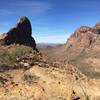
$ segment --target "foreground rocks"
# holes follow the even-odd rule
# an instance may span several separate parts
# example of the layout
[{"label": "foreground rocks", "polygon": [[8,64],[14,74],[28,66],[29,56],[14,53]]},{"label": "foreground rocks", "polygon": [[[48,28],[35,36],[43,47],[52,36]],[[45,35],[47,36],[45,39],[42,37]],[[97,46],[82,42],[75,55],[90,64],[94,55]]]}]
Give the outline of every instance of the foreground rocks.
[{"label": "foreground rocks", "polygon": [[33,65],[39,64],[38,65],[41,63],[43,63],[43,59],[41,53],[36,51],[37,50],[33,50],[33,48],[30,48],[32,47],[16,44],[13,45],[0,47],[0,72],[4,72],[9,70],[18,69],[26,69]]},{"label": "foreground rocks", "polygon": [[[73,76],[75,75],[70,74],[68,70],[65,70],[57,68],[46,68],[42,66],[43,67],[35,66],[31,66],[31,68],[25,71],[20,69],[20,70],[17,69],[3,73],[0,73],[0,100],[99,100],[100,98],[100,91],[99,87],[100,81],[96,80],[89,80],[85,78],[80,78],[76,80],[77,79]],[[69,67],[71,67],[70,65]],[[75,74],[74,72],[73,74]]]},{"label": "foreground rocks", "polygon": [[29,20],[26,16],[22,16],[24,17],[21,17],[19,21],[17,23],[15,27],[11,29],[6,33],[1,35],[0,38],[0,44],[5,45],[10,45],[15,43],[16,44],[22,44],[28,46],[30,46],[34,49],[36,49],[36,44],[34,38],[32,36],[32,29],[31,24]]}]

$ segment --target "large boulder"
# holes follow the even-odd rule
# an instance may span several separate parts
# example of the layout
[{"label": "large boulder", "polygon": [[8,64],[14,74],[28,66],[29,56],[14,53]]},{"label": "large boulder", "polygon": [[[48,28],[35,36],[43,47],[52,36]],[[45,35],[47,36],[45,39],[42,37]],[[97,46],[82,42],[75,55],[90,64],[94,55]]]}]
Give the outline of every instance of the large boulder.
[{"label": "large boulder", "polygon": [[11,29],[6,33],[4,34],[6,34],[4,38],[3,36],[3,40],[2,38],[1,43],[6,45],[15,44],[13,43],[17,44],[21,44],[33,47],[33,49],[36,49],[36,44],[34,38],[30,35],[32,35],[32,29],[31,24],[29,20],[26,16],[22,16],[24,17],[21,17],[19,21],[17,23],[15,27]]}]

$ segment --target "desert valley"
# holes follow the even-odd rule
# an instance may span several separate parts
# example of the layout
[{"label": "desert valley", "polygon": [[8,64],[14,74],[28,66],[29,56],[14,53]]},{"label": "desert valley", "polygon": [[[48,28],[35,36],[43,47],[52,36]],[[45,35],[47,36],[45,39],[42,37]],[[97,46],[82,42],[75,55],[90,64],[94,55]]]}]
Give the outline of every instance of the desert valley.
[{"label": "desert valley", "polygon": [[32,36],[32,28],[31,23],[27,17],[23,15],[17,23],[15,27],[11,28],[7,33],[4,33],[0,35],[0,100],[100,100],[100,23],[98,23],[92,27],[86,26],[82,26],[76,30],[64,44],[37,44],[35,40]]}]

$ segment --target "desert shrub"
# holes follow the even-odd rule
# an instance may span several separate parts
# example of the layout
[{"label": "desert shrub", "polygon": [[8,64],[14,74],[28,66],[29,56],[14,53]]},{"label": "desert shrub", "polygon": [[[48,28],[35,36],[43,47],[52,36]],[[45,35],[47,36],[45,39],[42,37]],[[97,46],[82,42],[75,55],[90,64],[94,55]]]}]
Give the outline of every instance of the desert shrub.
[{"label": "desert shrub", "polygon": [[84,63],[83,63],[79,61],[75,61],[71,62],[71,64],[76,65],[79,70],[85,75],[90,78],[99,79],[100,79],[100,72],[96,72],[94,68],[92,68],[94,67],[88,64]]},{"label": "desert shrub", "polygon": [[25,46],[21,45],[13,45],[11,46],[6,48],[6,47],[3,48],[2,46],[0,49],[0,64],[6,64],[11,65],[16,61],[17,57],[20,57],[26,54],[31,52],[32,50],[32,48],[30,47]]},{"label": "desert shrub", "polygon": [[23,80],[24,81],[29,84],[33,84],[31,83],[35,82],[33,83],[37,82],[38,78],[39,80],[39,77],[29,72],[28,74],[26,73],[24,74],[22,78]]}]

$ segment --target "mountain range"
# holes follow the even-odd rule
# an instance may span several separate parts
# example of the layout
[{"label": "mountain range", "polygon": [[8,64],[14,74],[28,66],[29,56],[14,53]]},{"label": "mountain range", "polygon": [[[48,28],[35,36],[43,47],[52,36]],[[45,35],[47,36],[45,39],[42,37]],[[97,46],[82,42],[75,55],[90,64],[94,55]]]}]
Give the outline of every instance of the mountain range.
[{"label": "mountain range", "polygon": [[93,27],[82,26],[76,30],[64,44],[36,44],[34,37],[32,37],[32,30],[31,23],[28,18],[29,17],[24,16],[20,18],[20,19],[15,26],[16,27],[11,28],[7,33],[3,33],[0,37],[0,100],[100,100],[100,23],[98,23]]}]

